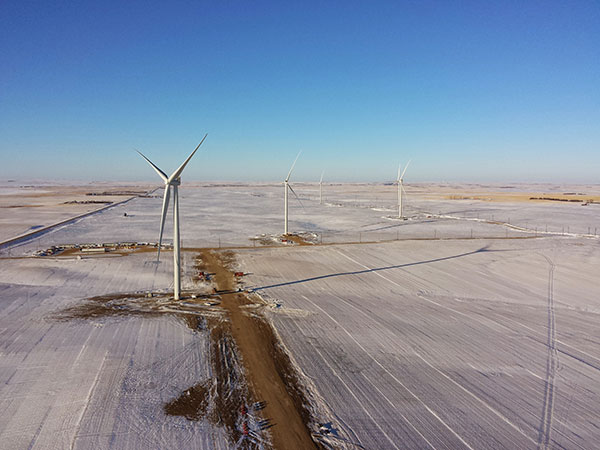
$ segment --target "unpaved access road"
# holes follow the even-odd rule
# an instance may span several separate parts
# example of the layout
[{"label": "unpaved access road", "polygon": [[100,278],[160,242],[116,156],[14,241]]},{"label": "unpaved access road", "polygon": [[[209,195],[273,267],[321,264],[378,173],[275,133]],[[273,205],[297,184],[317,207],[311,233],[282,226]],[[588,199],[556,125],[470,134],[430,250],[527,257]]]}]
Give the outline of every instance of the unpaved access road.
[{"label": "unpaved access road", "polygon": [[284,352],[280,349],[269,324],[261,318],[249,313],[249,308],[242,308],[251,304],[252,300],[244,293],[235,293],[236,284],[233,274],[227,267],[232,252],[217,252],[205,250],[200,253],[200,257],[206,270],[215,274],[214,281],[222,300],[221,306],[226,310],[231,323],[231,333],[240,352],[248,383],[255,399],[267,402],[263,413],[274,425],[271,429],[274,449],[314,449],[318,447],[312,439],[306,424],[308,417],[302,412],[301,394],[297,387],[290,385],[294,376],[290,371],[289,361]]}]

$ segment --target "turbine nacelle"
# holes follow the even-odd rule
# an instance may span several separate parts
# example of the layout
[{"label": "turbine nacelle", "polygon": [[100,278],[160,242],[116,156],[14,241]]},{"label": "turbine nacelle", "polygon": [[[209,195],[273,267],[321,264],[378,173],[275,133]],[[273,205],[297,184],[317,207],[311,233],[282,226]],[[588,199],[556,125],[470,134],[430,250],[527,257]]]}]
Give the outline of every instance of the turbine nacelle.
[{"label": "turbine nacelle", "polygon": [[400,184],[403,182],[403,178],[409,165],[411,161],[412,160],[409,160],[401,174],[401,165],[399,165],[398,170],[398,175],[397,180],[396,182]]}]

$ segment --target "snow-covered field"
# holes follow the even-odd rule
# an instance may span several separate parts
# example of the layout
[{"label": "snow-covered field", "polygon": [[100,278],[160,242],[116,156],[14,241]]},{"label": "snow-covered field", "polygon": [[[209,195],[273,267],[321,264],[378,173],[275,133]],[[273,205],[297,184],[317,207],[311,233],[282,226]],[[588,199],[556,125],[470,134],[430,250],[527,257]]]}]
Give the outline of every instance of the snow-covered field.
[{"label": "snow-covered field", "polygon": [[[577,235],[600,234],[600,203],[583,207],[578,203],[505,203],[470,200],[447,200],[440,196],[432,196],[436,187],[408,186],[405,202],[405,214],[409,220],[397,220],[396,186],[372,185],[337,185],[324,187],[324,201],[322,205],[318,202],[318,186],[301,184],[294,187],[302,203],[290,198],[290,231],[314,233],[316,240],[324,243],[339,242],[372,241],[420,238],[443,238],[532,236],[547,233]],[[283,233],[283,187],[277,184],[253,185],[183,185],[180,190],[182,243],[184,247],[253,246],[252,238],[262,235],[274,235]],[[27,255],[54,244],[127,241],[157,242],[161,196],[151,198],[138,198],[61,227],[11,249],[11,254]],[[171,220],[168,218],[165,234],[166,243],[171,241]],[[584,191],[597,194],[600,188],[592,185]],[[510,226],[493,224],[488,222],[509,222]],[[551,192],[551,186],[536,187]],[[469,191],[466,187],[459,192]],[[8,250],[0,248],[0,253]]]},{"label": "snow-covered field", "polygon": [[11,182],[0,182],[0,242],[41,229],[45,227],[100,208],[110,203],[122,202],[132,195],[100,195],[107,193],[131,190],[142,191],[147,190],[149,186],[125,185],[107,185],[100,183],[73,186],[69,183],[54,183],[26,182],[21,183]]},{"label": "snow-covered field", "polygon": [[[325,202],[319,205],[317,185],[295,185],[303,205],[291,200],[290,231],[314,233],[314,240],[337,245],[263,248],[251,238],[282,233],[282,185],[183,185],[180,192],[183,247],[258,246],[236,251],[242,268],[251,273],[244,282],[280,308],[268,308],[268,314],[317,399],[322,423],[330,422],[339,435],[330,439],[339,447],[390,448],[417,447],[454,448],[535,448],[539,443],[570,448],[593,448],[600,439],[600,343],[597,336],[600,307],[597,273],[600,262],[600,206],[569,203],[511,203],[445,199],[436,186],[407,186],[406,221],[394,219],[395,187],[378,185],[324,186]],[[172,288],[172,262],[168,256],[156,267],[153,253],[75,258],[29,258],[36,250],[67,243],[132,241],[156,242],[162,198],[139,198],[54,229],[38,237],[0,251],[0,443],[7,448],[224,448],[230,445],[225,431],[206,422],[164,416],[163,404],[210,375],[207,334],[193,330],[174,315],[105,317],[96,319],[57,320],[55,314],[92,296]],[[184,260],[184,288],[192,286],[192,250]],[[538,186],[531,191],[549,192],[566,187]],[[166,242],[172,241],[169,227],[165,232]],[[358,241],[379,243],[341,244]],[[530,236],[535,239],[505,239]]]},{"label": "snow-covered field", "polygon": [[55,314],[91,296],[119,292],[129,292],[153,286],[167,286],[171,279],[160,272],[153,281],[153,269],[144,264],[145,254],[126,257],[75,259],[43,259],[1,260],[0,265],[0,438],[1,448],[228,448],[228,441],[225,432],[202,422],[192,424],[182,417],[165,418],[163,404],[210,375],[210,368],[207,362],[207,337],[202,333],[194,332],[174,316],[144,317],[129,316],[65,321],[56,319]]},{"label": "snow-covered field", "polygon": [[359,444],[367,448],[534,448],[548,439],[553,448],[593,448],[600,440],[598,417],[600,410],[600,343],[597,338],[600,307],[597,273],[600,262],[598,242],[545,238],[536,240],[411,241],[376,244],[274,249],[238,253],[244,269],[253,273],[247,282],[267,299],[282,306],[273,308],[270,316],[291,354],[313,388],[321,395],[331,415],[321,418],[322,422],[331,421],[340,434],[337,443]]}]

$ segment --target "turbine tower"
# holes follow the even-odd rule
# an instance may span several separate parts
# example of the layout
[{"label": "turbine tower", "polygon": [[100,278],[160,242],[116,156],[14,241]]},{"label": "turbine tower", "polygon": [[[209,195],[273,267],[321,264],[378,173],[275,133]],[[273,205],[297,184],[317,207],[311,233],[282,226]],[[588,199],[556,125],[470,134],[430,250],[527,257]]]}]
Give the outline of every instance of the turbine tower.
[{"label": "turbine tower", "polygon": [[167,213],[171,188],[173,192],[173,244],[174,266],[174,300],[180,300],[181,278],[180,238],[179,221],[179,207],[178,188],[181,182],[181,174],[188,163],[202,144],[207,136],[206,134],[202,140],[195,149],[181,165],[171,176],[168,176],[145,156],[141,152],[137,151],[152,167],[163,180],[165,185],[162,208],[158,249],[157,262],[159,261],[162,243],[162,239],[165,221]]},{"label": "turbine tower", "polygon": [[401,175],[401,167],[399,164],[398,173],[397,183],[398,189],[398,218],[403,219],[403,212],[402,195],[404,191],[403,182],[403,178],[406,171],[411,161],[409,160],[404,169],[404,170]]},{"label": "turbine tower", "polygon": [[293,194],[298,198],[295,192],[289,184],[289,180],[295,165],[302,151],[300,151],[295,159],[287,176],[284,181],[284,235],[288,235],[288,190],[292,191]]},{"label": "turbine tower", "polygon": [[320,190],[320,204],[323,204],[322,189],[322,184],[324,173],[324,171],[323,171],[321,176],[319,184]]}]

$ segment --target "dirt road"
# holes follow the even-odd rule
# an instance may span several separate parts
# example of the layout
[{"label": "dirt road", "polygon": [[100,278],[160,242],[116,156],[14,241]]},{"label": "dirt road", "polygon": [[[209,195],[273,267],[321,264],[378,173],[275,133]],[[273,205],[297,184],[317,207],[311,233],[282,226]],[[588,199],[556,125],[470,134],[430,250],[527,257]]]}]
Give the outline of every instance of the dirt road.
[{"label": "dirt road", "polygon": [[310,418],[302,406],[303,399],[287,356],[279,347],[269,324],[259,317],[249,314],[248,308],[240,308],[253,302],[243,293],[230,293],[236,289],[236,282],[230,268],[232,252],[217,252],[205,250],[200,252],[201,263],[207,271],[215,274],[214,280],[222,299],[221,306],[226,310],[231,323],[231,333],[239,350],[249,386],[256,401],[266,401],[266,407],[263,413],[275,425],[270,429],[275,449],[314,449],[318,447],[313,440],[306,424]]}]

